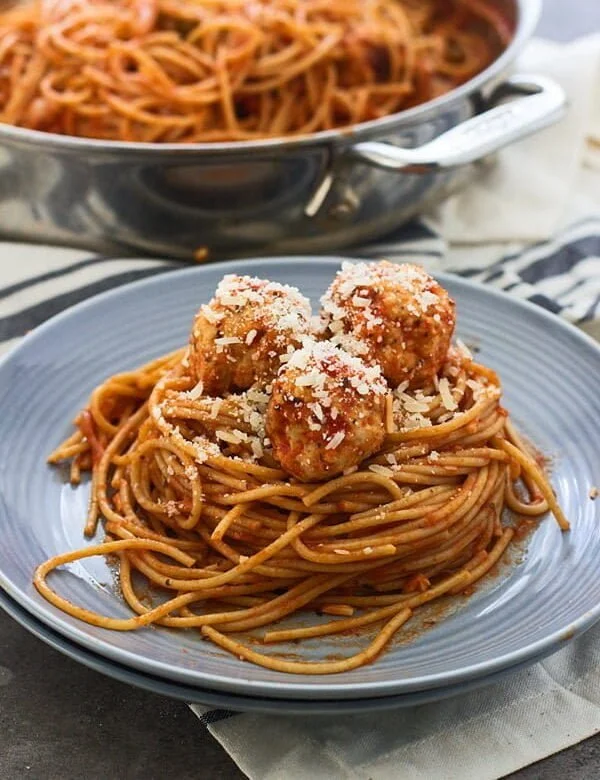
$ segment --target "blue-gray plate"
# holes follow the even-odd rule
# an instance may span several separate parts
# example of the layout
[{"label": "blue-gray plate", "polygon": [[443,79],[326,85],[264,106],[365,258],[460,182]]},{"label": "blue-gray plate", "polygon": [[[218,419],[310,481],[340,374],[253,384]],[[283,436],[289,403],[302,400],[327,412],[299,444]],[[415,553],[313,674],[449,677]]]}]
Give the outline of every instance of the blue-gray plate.
[{"label": "blue-gray plate", "polygon": [[[600,348],[576,329],[532,305],[454,277],[439,277],[458,303],[460,337],[479,346],[479,359],[499,372],[505,388],[505,404],[524,433],[551,459],[553,486],[573,528],[562,534],[551,517],[542,520],[519,559],[506,566],[446,619],[404,642],[401,637],[371,665],[336,676],[299,676],[278,673],[245,663],[200,639],[197,633],[150,628],[132,632],[112,632],[83,623],[50,606],[32,586],[32,574],[39,562],[57,553],[85,545],[82,528],[88,494],[86,485],[75,489],[64,483],[64,472],[47,467],[44,456],[70,431],[70,420],[85,402],[91,389],[108,375],[135,366],[185,343],[193,315],[200,304],[208,300],[224,272],[250,273],[297,286],[316,303],[340,264],[336,258],[281,258],[228,263],[168,273],[94,298],[56,317],[28,336],[0,365],[0,587],[31,616],[76,645],[121,666],[177,684],[242,696],[303,700],[352,700],[401,695],[475,681],[548,654],[600,619],[600,503],[589,499],[590,488],[600,484],[600,392]],[[68,566],[51,577],[59,593],[88,609],[116,616],[129,615],[104,559],[92,558]],[[278,649],[313,660],[356,651],[360,639],[352,637]]]},{"label": "blue-gray plate", "polygon": [[481,687],[493,685],[516,671],[520,666],[502,670],[491,675],[451,685],[403,694],[371,698],[330,700],[269,698],[257,696],[244,696],[182,684],[147,674],[110,660],[68,639],[34,617],[0,589],[0,608],[33,635],[64,655],[93,670],[124,683],[132,685],[157,694],[216,709],[245,712],[277,713],[291,715],[330,716],[383,711],[393,709],[417,706],[464,694]]}]

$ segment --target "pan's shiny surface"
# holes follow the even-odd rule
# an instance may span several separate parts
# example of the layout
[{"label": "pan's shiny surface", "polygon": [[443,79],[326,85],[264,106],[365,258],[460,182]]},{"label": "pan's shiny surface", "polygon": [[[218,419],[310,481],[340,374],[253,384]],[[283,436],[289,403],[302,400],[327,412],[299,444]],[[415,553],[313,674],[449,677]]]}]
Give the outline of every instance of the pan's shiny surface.
[{"label": "pan's shiny surface", "polygon": [[[513,42],[491,66],[464,85],[426,104],[345,130],[329,131],[291,140],[186,145],[110,142],[68,137],[0,125],[0,233],[13,237],[107,249],[129,247],[163,255],[191,258],[196,249],[207,247],[211,258],[243,255],[330,251],[378,237],[451,192],[469,173],[467,164],[557,119],[565,99],[559,88],[533,77],[503,84],[502,77],[534,29],[541,0],[502,0],[502,5],[517,18]],[[494,104],[511,96],[516,99],[499,107]]]}]

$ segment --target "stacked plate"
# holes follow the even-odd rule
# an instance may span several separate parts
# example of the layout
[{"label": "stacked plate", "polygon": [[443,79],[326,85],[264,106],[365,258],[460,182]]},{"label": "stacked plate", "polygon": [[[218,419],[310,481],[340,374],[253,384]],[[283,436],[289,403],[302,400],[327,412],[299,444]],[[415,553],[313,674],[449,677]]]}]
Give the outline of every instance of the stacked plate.
[{"label": "stacked plate", "polygon": [[[32,586],[33,569],[46,558],[90,543],[82,532],[89,487],[71,488],[62,472],[47,467],[44,456],[69,432],[69,422],[97,383],[110,374],[130,368],[185,343],[192,318],[200,303],[207,301],[223,274],[235,270],[297,286],[316,303],[340,264],[337,258],[292,258],[249,261],[176,271],[99,296],[62,314],[31,334],[0,364],[0,383],[3,413],[0,424],[0,605],[40,638],[79,661],[116,678],[166,695],[230,709],[318,713],[348,712],[415,704],[452,695],[492,681],[513,669],[550,653],[600,618],[599,524],[600,502],[590,500],[590,488],[600,484],[600,438],[596,432],[600,417],[600,348],[580,332],[534,306],[456,278],[439,276],[457,302],[460,338],[479,347],[479,359],[499,372],[505,389],[505,404],[522,430],[550,460],[553,486],[573,528],[563,535],[550,517],[542,521],[517,561],[505,566],[469,599],[463,599],[445,620],[409,639],[401,637],[372,665],[331,677],[281,674],[245,663],[200,639],[198,633],[149,628],[133,632],[112,632],[77,621],[48,604]],[[116,616],[128,615],[105,560],[89,557],[53,574],[57,590],[85,608]],[[355,650],[360,637],[310,642],[305,652],[311,660]],[[298,648],[282,646],[283,653],[298,653]]]}]

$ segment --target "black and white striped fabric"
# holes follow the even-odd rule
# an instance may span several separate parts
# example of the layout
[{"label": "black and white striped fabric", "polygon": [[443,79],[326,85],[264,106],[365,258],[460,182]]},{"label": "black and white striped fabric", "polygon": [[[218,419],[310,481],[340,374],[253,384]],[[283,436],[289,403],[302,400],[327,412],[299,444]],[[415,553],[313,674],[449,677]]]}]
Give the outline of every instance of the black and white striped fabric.
[{"label": "black and white striped fabric", "polygon": [[[600,217],[591,217],[575,224],[551,240],[516,251],[498,247],[490,263],[490,247],[448,251],[443,239],[422,222],[415,222],[378,242],[349,252],[348,256],[369,258],[386,257],[393,260],[418,262],[434,272],[441,270],[453,272],[504,290],[520,298],[529,300],[576,323],[600,318]],[[98,293],[148,276],[175,271],[186,264],[178,261],[87,255],[85,251],[29,244],[1,243],[0,248],[0,349],[4,350],[15,343],[27,332],[66,308]]]},{"label": "black and white striped fabric", "polygon": [[[449,252],[444,240],[419,222],[397,235],[363,249],[359,254],[366,257],[387,257],[400,262],[413,259],[432,269],[455,273],[506,291],[517,297],[531,301],[575,323],[580,323],[600,317],[600,217],[589,217],[574,224],[551,240],[518,249],[505,250],[500,246],[466,247]],[[490,256],[496,254],[490,263]]]}]

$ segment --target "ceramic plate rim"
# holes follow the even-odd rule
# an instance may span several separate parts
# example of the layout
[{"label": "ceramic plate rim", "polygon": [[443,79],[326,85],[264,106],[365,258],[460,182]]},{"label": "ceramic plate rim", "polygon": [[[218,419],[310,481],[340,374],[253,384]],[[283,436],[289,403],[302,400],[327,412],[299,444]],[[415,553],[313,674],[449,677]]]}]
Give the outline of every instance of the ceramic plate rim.
[{"label": "ceramic plate rim", "polygon": [[[0,588],[0,609],[28,632],[51,648],[91,670],[125,684],[191,704],[197,704],[223,709],[233,709],[237,713],[283,714],[299,716],[324,716],[375,713],[433,703],[494,685],[528,665],[529,661],[509,667],[491,675],[447,686],[402,694],[361,699],[317,700],[288,699],[248,696],[227,691],[215,691],[167,679],[129,667],[84,647],[64,636],[32,615]],[[543,655],[532,659],[532,664],[543,660]]]}]

